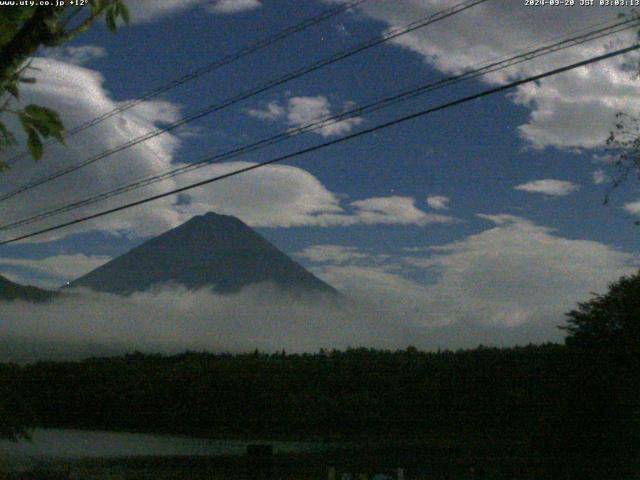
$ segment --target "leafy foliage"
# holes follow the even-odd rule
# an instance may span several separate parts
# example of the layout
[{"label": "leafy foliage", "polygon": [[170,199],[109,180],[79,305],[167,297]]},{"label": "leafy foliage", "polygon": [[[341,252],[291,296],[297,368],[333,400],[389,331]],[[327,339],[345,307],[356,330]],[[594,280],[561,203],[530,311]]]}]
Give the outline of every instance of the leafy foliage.
[{"label": "leafy foliage", "polygon": [[43,153],[43,147],[41,137],[46,138],[52,136],[64,144],[63,133],[64,127],[57,113],[47,108],[31,104],[24,108],[18,115],[22,126],[27,135],[27,140],[28,146],[33,158],[37,160],[41,158]]},{"label": "leafy foliage", "polygon": [[568,312],[568,325],[562,328],[568,331],[567,344],[587,348],[593,350],[609,350],[640,353],[640,272],[632,276],[622,278],[610,285],[608,293],[601,295],[595,295],[590,301],[578,304],[578,309]]},{"label": "leafy foliage", "polygon": [[109,7],[106,11],[106,24],[109,29],[113,32],[117,32],[117,19],[120,18],[126,23],[124,24],[129,24],[130,19],[128,10],[125,5],[119,2],[116,2]]},{"label": "leafy foliage", "polygon": [[615,160],[612,162],[612,166],[615,170],[611,188],[605,199],[605,204],[609,202],[612,191],[628,180],[629,176],[635,173],[640,180],[640,119],[625,113],[620,112],[616,114],[616,122],[607,139],[606,144]]},{"label": "leafy foliage", "polygon": [[[607,293],[601,295],[595,294],[591,300],[578,304],[577,308],[567,313],[567,325],[561,327],[568,332],[566,343],[582,361],[573,366],[577,375],[569,387],[562,431],[566,434],[565,440],[592,458],[600,458],[599,469],[586,478],[603,478],[614,464],[626,461],[625,455],[640,458],[640,271],[634,275],[622,278],[610,285]],[[604,430],[593,422],[597,420],[608,426]],[[576,405],[582,405],[583,415],[579,414]],[[590,401],[585,404],[585,397]]]},{"label": "leafy foliage", "polygon": [[[609,136],[606,141],[606,145],[610,152],[610,155],[613,160],[611,165],[615,170],[611,183],[610,188],[604,200],[605,205],[609,203],[614,190],[627,181],[630,175],[634,173],[640,180],[640,119],[637,118],[624,112],[617,112],[614,127],[610,132]],[[629,20],[636,20],[640,19],[640,11],[633,9],[631,11],[618,14],[619,18],[625,18]],[[639,72],[638,66],[627,65],[626,70],[632,71],[637,80]],[[640,29],[635,36],[640,42]],[[640,221],[635,221],[636,225],[640,225]]]},{"label": "leafy foliage", "polygon": [[[64,7],[46,6],[24,6],[0,9],[0,100],[0,115],[12,114],[17,116],[26,135],[27,146],[32,157],[37,160],[43,156],[43,140],[51,137],[63,142],[64,127],[57,113],[45,107],[34,105],[29,105],[22,109],[13,107],[12,104],[20,101],[20,83],[35,83],[34,78],[25,75],[30,68],[29,58],[41,47],[54,47],[62,45],[88,29],[98,17],[104,16],[108,28],[115,33],[119,19],[128,25],[130,12],[121,0],[89,0],[89,7],[68,5]],[[15,142],[15,136],[8,129],[5,123],[0,120],[0,151]],[[0,161],[0,170],[8,168],[7,164]]]},{"label": "leafy foliage", "polygon": [[[8,130],[6,126],[0,121],[0,151],[9,146],[15,142],[15,137],[12,132]],[[0,161],[0,172],[8,168],[8,165],[4,162]]]}]

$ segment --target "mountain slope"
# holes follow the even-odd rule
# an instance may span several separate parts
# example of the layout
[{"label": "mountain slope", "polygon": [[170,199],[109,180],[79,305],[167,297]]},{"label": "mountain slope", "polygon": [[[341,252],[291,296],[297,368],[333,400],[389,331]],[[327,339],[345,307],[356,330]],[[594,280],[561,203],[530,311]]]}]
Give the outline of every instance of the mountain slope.
[{"label": "mountain slope", "polygon": [[0,276],[0,301],[13,300],[23,300],[33,302],[42,302],[50,299],[56,295],[56,293],[31,286],[24,286],[10,281],[4,277]]},{"label": "mountain slope", "polygon": [[125,295],[163,284],[180,284],[192,289],[210,286],[219,293],[235,292],[247,285],[263,282],[271,282],[287,290],[337,293],[334,289],[313,275],[235,217],[209,213],[202,216],[195,217],[178,227],[148,241],[69,284],[70,287],[83,287],[95,290]]}]

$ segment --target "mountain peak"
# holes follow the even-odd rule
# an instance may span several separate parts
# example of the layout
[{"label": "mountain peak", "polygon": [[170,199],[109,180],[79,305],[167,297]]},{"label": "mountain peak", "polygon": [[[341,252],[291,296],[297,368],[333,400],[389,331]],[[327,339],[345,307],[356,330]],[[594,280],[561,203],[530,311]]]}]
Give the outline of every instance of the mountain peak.
[{"label": "mountain peak", "polygon": [[286,290],[329,293],[337,293],[333,288],[319,279],[278,249],[236,217],[209,212],[191,219],[185,223],[148,241],[71,283],[70,287],[86,287],[94,290],[126,295],[138,291],[142,291],[164,284],[179,284],[191,289],[209,287],[220,293],[235,292],[248,285],[269,282]]},{"label": "mountain peak", "polygon": [[245,224],[240,220],[233,216],[215,213],[210,211],[204,214],[193,217],[190,221],[205,221],[209,223],[230,223]]}]

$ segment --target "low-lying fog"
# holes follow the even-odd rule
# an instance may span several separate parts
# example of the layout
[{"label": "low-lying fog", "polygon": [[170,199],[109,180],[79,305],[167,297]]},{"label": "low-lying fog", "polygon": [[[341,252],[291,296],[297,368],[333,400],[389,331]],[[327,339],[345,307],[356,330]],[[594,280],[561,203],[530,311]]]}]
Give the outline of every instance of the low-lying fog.
[{"label": "low-lying fog", "polygon": [[178,286],[124,297],[88,291],[71,291],[48,303],[7,302],[0,304],[2,319],[0,326],[0,361],[24,362],[39,359],[56,359],[119,354],[132,351],[175,353],[189,349],[232,352],[252,351],[257,348],[263,351],[316,352],[320,349],[343,349],[348,347],[403,348],[410,345],[425,349],[476,347],[480,343],[487,345],[511,345],[562,339],[556,326],[560,318],[528,322],[513,326],[484,324],[464,318],[446,322],[430,316],[429,303],[420,304],[396,298],[366,298],[354,293],[343,300],[315,295],[303,296],[285,293],[269,285],[256,285],[232,295],[217,295],[208,290],[188,291]]}]

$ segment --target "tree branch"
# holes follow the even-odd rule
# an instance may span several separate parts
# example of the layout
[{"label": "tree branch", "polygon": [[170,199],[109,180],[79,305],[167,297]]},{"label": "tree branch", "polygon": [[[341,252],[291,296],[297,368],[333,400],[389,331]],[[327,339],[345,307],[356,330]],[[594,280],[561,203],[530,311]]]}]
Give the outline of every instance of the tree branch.
[{"label": "tree branch", "polygon": [[16,71],[19,67],[29,56],[33,55],[41,44],[49,44],[55,36],[55,32],[51,31],[51,25],[54,24],[56,13],[56,7],[50,6],[38,6],[35,10],[32,16],[23,25],[13,38],[0,49],[0,86],[13,77]]}]

